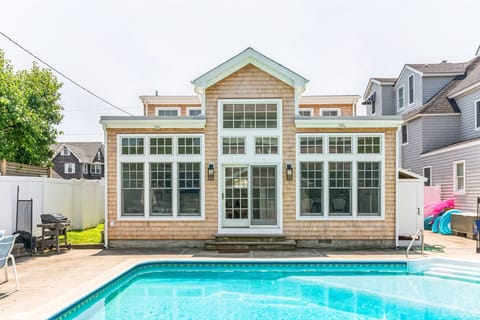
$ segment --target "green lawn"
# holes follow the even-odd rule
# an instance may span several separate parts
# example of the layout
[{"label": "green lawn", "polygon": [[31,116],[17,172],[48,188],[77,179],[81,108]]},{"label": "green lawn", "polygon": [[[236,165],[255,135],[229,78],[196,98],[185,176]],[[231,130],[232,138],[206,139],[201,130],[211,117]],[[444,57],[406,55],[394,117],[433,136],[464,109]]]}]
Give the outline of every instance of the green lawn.
[{"label": "green lawn", "polygon": [[68,241],[72,244],[94,244],[101,243],[101,233],[104,229],[104,224],[99,224],[98,226],[93,228],[82,230],[74,230],[68,231]]}]

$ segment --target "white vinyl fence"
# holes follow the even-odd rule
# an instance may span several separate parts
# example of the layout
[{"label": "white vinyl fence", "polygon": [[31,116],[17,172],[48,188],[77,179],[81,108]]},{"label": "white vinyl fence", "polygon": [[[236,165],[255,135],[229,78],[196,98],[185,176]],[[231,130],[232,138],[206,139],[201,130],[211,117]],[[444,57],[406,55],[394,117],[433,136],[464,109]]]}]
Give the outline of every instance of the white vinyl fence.
[{"label": "white vinyl fence", "polygon": [[66,180],[42,177],[30,177],[0,176],[0,229],[5,229],[8,235],[16,231],[16,212],[17,186],[19,186],[19,200],[26,200],[33,199],[33,234],[38,236],[41,230],[35,226],[41,222],[40,214],[45,213],[61,213],[69,218],[72,223],[71,229],[83,229],[95,226],[104,220],[104,206],[105,200],[104,187],[104,180]]}]

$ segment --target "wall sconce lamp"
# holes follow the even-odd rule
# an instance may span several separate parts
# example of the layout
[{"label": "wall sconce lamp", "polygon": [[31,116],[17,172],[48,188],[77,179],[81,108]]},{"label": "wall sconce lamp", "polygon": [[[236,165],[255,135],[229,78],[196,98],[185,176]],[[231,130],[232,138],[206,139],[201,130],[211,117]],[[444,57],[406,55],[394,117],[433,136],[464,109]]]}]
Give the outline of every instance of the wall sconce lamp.
[{"label": "wall sconce lamp", "polygon": [[291,163],[287,163],[286,166],[286,179],[289,180],[293,180],[293,170],[292,165]]},{"label": "wall sconce lamp", "polygon": [[214,165],[213,163],[209,163],[208,166],[208,180],[214,180]]}]

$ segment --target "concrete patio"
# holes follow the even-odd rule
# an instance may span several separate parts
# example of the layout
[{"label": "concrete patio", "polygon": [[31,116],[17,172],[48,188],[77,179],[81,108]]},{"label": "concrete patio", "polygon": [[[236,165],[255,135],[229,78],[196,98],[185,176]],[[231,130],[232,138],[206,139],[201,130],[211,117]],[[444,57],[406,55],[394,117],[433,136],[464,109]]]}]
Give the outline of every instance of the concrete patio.
[{"label": "concrete patio", "polygon": [[[51,253],[29,257],[24,257],[17,259],[17,268],[21,289],[15,292],[15,284],[12,271],[9,267],[10,282],[0,284],[0,319],[43,319],[54,312],[61,309],[136,263],[151,260],[174,259],[180,260],[235,259],[296,259],[314,261],[353,259],[374,259],[397,260],[405,258],[405,250],[373,250],[351,251],[334,251],[315,249],[305,249],[293,251],[275,252],[254,251],[249,253],[225,253],[209,252],[196,249],[105,250],[91,249],[75,249],[57,254]],[[480,261],[480,254],[475,254],[475,241],[469,239],[453,236],[444,236],[426,232],[426,244],[428,249],[443,247],[442,252],[429,250],[425,251],[425,257],[441,257],[474,261]],[[411,259],[421,258],[420,254],[413,253]]]}]

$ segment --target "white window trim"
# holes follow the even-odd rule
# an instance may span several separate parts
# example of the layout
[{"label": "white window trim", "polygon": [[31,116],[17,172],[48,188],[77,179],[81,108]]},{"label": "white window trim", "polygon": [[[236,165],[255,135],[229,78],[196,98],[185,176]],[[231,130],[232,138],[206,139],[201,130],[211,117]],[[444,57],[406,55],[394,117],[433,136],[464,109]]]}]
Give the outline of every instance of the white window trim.
[{"label": "white window trim", "polygon": [[312,117],[315,116],[314,109],[315,108],[307,108],[299,107],[298,111],[300,116],[300,112],[304,111],[308,111],[310,112],[310,116]]},{"label": "white window trim", "polygon": [[[241,234],[257,234],[261,233],[272,234],[282,234],[283,230],[283,205],[281,200],[283,197],[284,163],[282,163],[283,151],[282,118],[283,104],[282,99],[218,99],[217,104],[218,116],[217,120],[218,132],[217,137],[218,145],[217,143],[218,164],[216,170],[218,178],[218,209],[217,213],[218,225],[218,233],[228,234],[233,232]],[[277,168],[277,206],[277,225],[271,226],[257,226],[251,225],[247,228],[231,228],[223,227],[223,201],[222,197],[223,187],[223,165],[243,165],[245,164],[252,165],[275,165]],[[223,105],[232,103],[247,104],[269,103],[277,105],[277,128],[223,128]],[[245,154],[238,157],[238,155],[224,155],[222,151],[222,146],[221,139],[225,137],[245,137]],[[278,154],[260,155],[255,155],[255,137],[278,137]]]},{"label": "white window trim", "polygon": [[[409,140],[408,135],[408,130],[409,132],[408,125],[409,124],[405,123],[400,126],[400,141],[402,146],[404,146],[408,145]],[[403,142],[403,133],[402,129],[404,125],[406,129],[406,142]]]},{"label": "white window trim", "polygon": [[86,163],[82,165],[82,174],[86,174],[90,173],[88,171],[88,163],[87,165]]},{"label": "white window trim", "polygon": [[[415,79],[414,74],[412,74],[407,78],[408,88],[408,95],[407,93],[408,99],[408,106],[411,106],[415,104]],[[413,89],[412,94],[412,102],[410,102],[410,78],[412,78],[412,85]],[[404,103],[405,105],[405,102]]]},{"label": "white window trim", "polygon": [[429,185],[427,186],[433,186],[433,177],[432,166],[426,166],[422,168],[422,171],[423,177],[427,178],[425,176],[425,169],[429,168],[430,170]]},{"label": "white window trim", "polygon": [[[67,174],[75,174],[75,163],[65,163],[64,169],[64,173]],[[72,171],[73,172],[68,172],[68,169],[71,165]]]},{"label": "white window trim", "polygon": [[[454,161],[453,164],[453,188],[454,192],[452,192],[456,195],[465,195],[466,191],[466,169],[465,160],[461,160],[459,161]],[[457,164],[459,164],[461,163],[463,164],[463,168],[464,188],[459,190],[458,188],[457,181]]]},{"label": "white window trim", "polygon": [[[205,183],[204,134],[121,134],[117,136],[117,220],[122,221],[196,221],[205,220]],[[144,163],[144,216],[121,216],[121,163]],[[201,187],[200,198],[201,202],[200,207],[200,215],[196,216],[178,216],[178,212],[177,208],[178,204],[178,173],[177,162],[195,162],[200,163],[200,171]],[[172,163],[172,202],[173,208],[172,216],[151,216],[149,203],[150,199],[149,193],[150,187],[150,169],[149,164],[152,162],[168,162]],[[168,137],[172,138],[173,155],[152,155],[149,153],[149,137],[159,138]],[[200,137],[201,140],[200,145],[201,150],[200,154],[177,155],[177,139],[180,137]],[[129,137],[139,137],[144,138],[144,151],[148,150],[142,155],[121,155],[121,144],[122,138],[127,138]]]},{"label": "white window trim", "polygon": [[[400,111],[404,109],[406,104],[405,103],[405,90],[403,85],[401,86],[399,86],[396,90],[396,101],[397,111]],[[399,100],[400,94],[399,96],[400,90],[401,89],[402,89],[402,93],[403,97],[402,102],[403,100],[403,106],[400,107],[399,104]]]},{"label": "white window trim", "polygon": [[[181,116],[181,107],[156,107],[155,110],[155,115],[158,116],[159,116],[159,110],[166,111],[177,111],[177,116]],[[162,117],[161,115],[160,117]]]},{"label": "white window trim", "polygon": [[337,111],[337,116],[341,116],[341,108],[320,108],[320,116],[324,116],[324,111]]},{"label": "white window trim", "polygon": [[478,117],[477,115],[479,110],[477,110],[477,108],[480,109],[480,99],[475,101],[474,102],[474,119],[475,125],[474,129],[476,130],[480,130],[480,123],[478,123]]},{"label": "white window trim", "polygon": [[[71,154],[71,152],[68,147],[64,146],[61,151],[61,155],[64,156],[70,156]],[[64,151],[67,151],[65,154]]]},{"label": "white window trim", "polygon": [[[101,164],[92,164],[90,167],[90,173],[93,175],[100,175],[102,170],[101,168]],[[99,168],[98,172],[95,170],[93,169],[95,168]]]},{"label": "white window trim", "polygon": [[[200,115],[202,115],[202,108],[200,107],[188,107],[186,108],[187,116],[191,116],[190,113],[191,110],[200,110]],[[180,116],[180,113],[179,114]]]},{"label": "white window trim", "polygon": [[[370,220],[381,221],[385,220],[385,135],[382,133],[375,134],[371,133],[345,133],[347,134],[335,133],[316,134],[314,133],[302,133],[296,135],[296,165],[295,169],[296,181],[296,220],[342,220],[355,221]],[[381,176],[380,215],[376,216],[358,216],[357,207],[357,199],[358,201],[357,190],[358,181],[357,172],[357,162],[381,162]],[[327,162],[344,162],[352,162],[351,168],[352,172],[351,196],[352,216],[329,216],[328,200],[329,194],[329,187],[328,185],[329,177]],[[301,216],[300,186],[301,184],[300,167],[300,162],[323,162],[323,182],[322,189],[323,191],[322,216]],[[332,154],[328,153],[328,137],[352,137],[352,153],[348,154]],[[379,154],[357,154],[357,137],[380,137],[381,147]],[[300,137],[309,137],[323,137],[323,154],[300,154]]]}]

